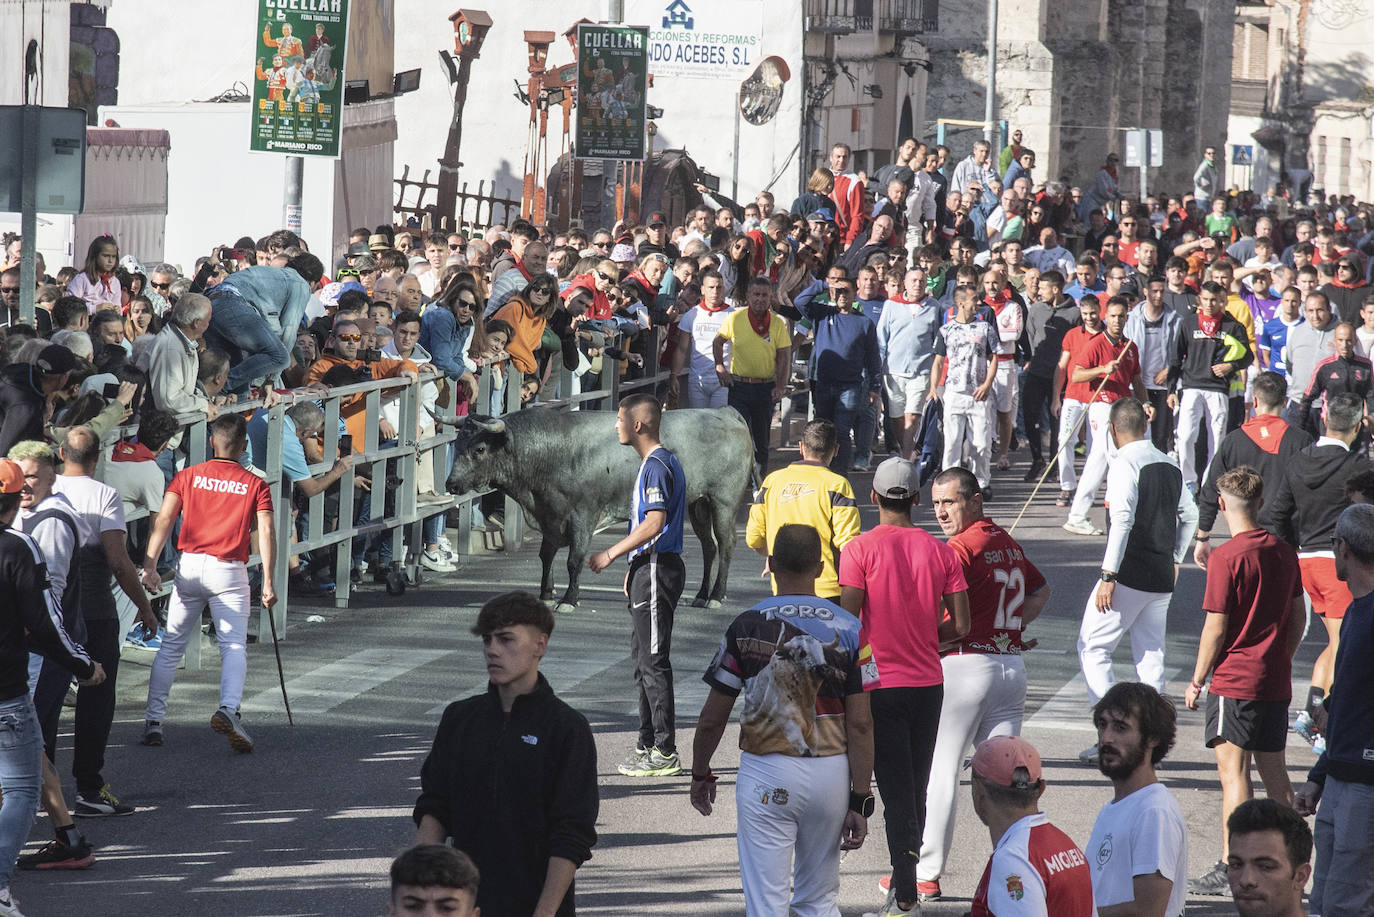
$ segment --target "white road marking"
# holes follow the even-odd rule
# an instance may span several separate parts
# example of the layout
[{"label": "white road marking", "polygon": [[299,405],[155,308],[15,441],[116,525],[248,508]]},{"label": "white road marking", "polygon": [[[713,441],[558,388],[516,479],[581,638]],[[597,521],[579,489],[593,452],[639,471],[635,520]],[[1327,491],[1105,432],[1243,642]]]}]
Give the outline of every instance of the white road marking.
[{"label": "white road marking", "polygon": [[[449,650],[427,649],[411,647],[365,649],[286,682],[293,716],[304,717],[323,714],[369,691],[450,654]],[[245,712],[284,712],[279,685],[274,685],[243,702]]]},{"label": "white road marking", "polygon": [[[1084,678],[1080,671],[1054,694],[1036,713],[1024,720],[1023,729],[1061,730],[1093,733],[1097,732],[1091,721],[1091,707]],[[1134,678],[1134,669],[1130,665],[1117,666],[1117,681]],[[1181,673],[1181,667],[1166,668],[1166,685]]]}]

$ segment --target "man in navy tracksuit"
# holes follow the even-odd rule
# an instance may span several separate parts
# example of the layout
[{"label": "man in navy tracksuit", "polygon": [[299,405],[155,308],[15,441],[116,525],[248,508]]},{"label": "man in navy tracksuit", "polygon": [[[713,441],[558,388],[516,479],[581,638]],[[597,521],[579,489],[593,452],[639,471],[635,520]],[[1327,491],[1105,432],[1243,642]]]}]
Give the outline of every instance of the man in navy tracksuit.
[{"label": "man in navy tracksuit", "polygon": [[[854,284],[844,278],[833,285],[834,306],[814,299],[806,303],[798,301],[797,308],[814,323],[815,341],[811,361],[812,388],[815,400],[815,414],[818,419],[830,420],[835,424],[839,449],[830,469],[838,474],[848,474],[856,449],[850,433],[856,428],[865,429],[862,419],[867,411],[880,400],[882,369],[875,324],[869,317],[854,311]],[[868,470],[865,464],[857,470]]]},{"label": "man in navy tracksuit", "polygon": [[[1286,470],[1300,451],[1312,444],[1312,437],[1300,428],[1288,424],[1281,416],[1286,399],[1286,381],[1277,372],[1265,371],[1255,379],[1253,390],[1255,416],[1224,438],[1209,466],[1207,477],[1197,496],[1199,519],[1195,539],[1194,558],[1198,565],[1205,568],[1210,548],[1210,532],[1219,511],[1217,482],[1225,472],[1244,465],[1255,469],[1264,481],[1264,493],[1275,495]],[[1258,521],[1262,528],[1277,534],[1272,518],[1275,502],[1272,496],[1260,507]]]},{"label": "man in navy tracksuit", "polygon": [[1333,545],[1338,574],[1354,597],[1346,613],[1332,693],[1327,700],[1327,750],[1308,774],[1308,781],[1295,795],[1295,808],[1302,816],[1316,812],[1315,834],[1316,864],[1310,904],[1312,912],[1329,917],[1349,917],[1374,913],[1374,885],[1367,870],[1374,855],[1374,707],[1369,700],[1374,691],[1374,668],[1368,664],[1374,653],[1374,506],[1356,505],[1346,508],[1337,520]]},{"label": "man in navy tracksuit", "polygon": [[599,805],[595,743],[587,719],[557,698],[537,667],[555,623],[551,610],[530,593],[510,592],[485,603],[471,631],[482,638],[490,683],[486,693],[453,703],[445,711],[421,773],[421,793],[415,805],[416,844],[443,844],[447,838],[471,857],[482,875],[476,903],[486,914],[570,917],[575,914],[573,879],[577,868],[590,857]]}]

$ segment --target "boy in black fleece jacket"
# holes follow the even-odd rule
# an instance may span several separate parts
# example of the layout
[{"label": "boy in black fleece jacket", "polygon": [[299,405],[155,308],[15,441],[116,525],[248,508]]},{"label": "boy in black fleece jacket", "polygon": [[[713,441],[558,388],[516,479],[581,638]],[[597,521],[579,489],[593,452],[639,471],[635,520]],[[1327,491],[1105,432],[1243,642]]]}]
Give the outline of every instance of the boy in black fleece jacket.
[{"label": "boy in black fleece jacket", "polygon": [[[1265,493],[1275,495],[1281,480],[1299,452],[1313,443],[1312,437],[1304,431],[1285,422],[1281,415],[1286,399],[1286,383],[1283,377],[1267,370],[1257,377],[1254,384],[1253,405],[1256,416],[1225,436],[1209,466],[1206,479],[1197,496],[1199,519],[1195,542],[1194,557],[1199,567],[1205,568],[1210,548],[1210,534],[1219,510],[1217,482],[1227,471],[1244,465],[1255,469],[1262,477]],[[1278,534],[1272,518],[1275,502],[1271,496],[1259,509],[1258,522],[1265,530]]]},{"label": "boy in black fleece jacket", "polygon": [[446,837],[473,859],[482,877],[476,904],[487,914],[571,917],[575,912],[573,880],[576,869],[591,856],[599,804],[595,745],[587,719],[557,698],[537,668],[555,623],[551,609],[527,592],[509,592],[484,604],[472,632],[482,637],[490,682],[487,693],[453,703],[445,710],[430,753],[421,771],[422,791],[413,812],[418,828],[415,844],[444,843]]}]

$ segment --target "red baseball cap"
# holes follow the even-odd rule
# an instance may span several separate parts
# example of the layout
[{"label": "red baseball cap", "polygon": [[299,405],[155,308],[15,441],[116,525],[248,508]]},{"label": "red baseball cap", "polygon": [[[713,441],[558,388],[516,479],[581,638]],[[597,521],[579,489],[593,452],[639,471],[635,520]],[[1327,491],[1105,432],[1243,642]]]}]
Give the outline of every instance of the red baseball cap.
[{"label": "red baseball cap", "polygon": [[[1041,760],[1035,748],[1026,740],[1017,736],[997,736],[984,741],[978,745],[972,760],[973,771],[983,779],[1002,786],[1027,789],[1042,780]],[[1018,768],[1024,768],[1027,776],[1019,779],[1016,773]]]},{"label": "red baseball cap", "polygon": [[20,467],[16,462],[6,459],[0,459],[0,494],[14,494],[21,493],[25,485],[24,475]]}]

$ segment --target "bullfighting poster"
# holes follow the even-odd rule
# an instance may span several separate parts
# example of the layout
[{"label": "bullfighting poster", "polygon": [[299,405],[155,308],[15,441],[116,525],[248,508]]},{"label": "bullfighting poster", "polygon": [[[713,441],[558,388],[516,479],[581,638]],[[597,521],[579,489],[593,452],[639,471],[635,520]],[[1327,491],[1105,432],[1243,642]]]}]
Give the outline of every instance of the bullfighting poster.
[{"label": "bullfighting poster", "polygon": [[343,68],[348,27],[348,0],[258,0],[252,102],[253,121],[250,151],[335,158],[339,156],[344,84]]},{"label": "bullfighting poster", "polygon": [[646,111],[648,28],[640,26],[612,26],[583,23],[578,26],[578,70],[575,156],[584,159],[643,160],[646,155]]}]

